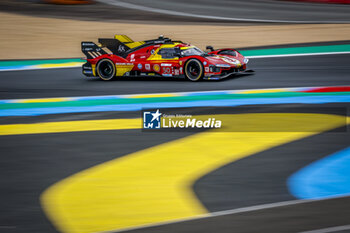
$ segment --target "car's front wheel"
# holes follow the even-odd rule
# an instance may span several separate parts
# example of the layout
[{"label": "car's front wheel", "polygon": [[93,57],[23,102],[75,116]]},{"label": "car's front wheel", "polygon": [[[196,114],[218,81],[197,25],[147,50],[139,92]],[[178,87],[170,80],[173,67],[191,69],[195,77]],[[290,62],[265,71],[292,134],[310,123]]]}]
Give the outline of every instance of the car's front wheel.
[{"label": "car's front wheel", "polygon": [[204,73],[203,70],[204,70],[203,65],[199,60],[195,59],[191,59],[187,61],[184,68],[186,78],[190,80],[191,81],[198,81],[202,78]]},{"label": "car's front wheel", "polygon": [[114,77],[116,73],[116,69],[114,64],[111,60],[107,59],[102,59],[97,65],[96,70],[99,77],[103,80],[110,80]]}]

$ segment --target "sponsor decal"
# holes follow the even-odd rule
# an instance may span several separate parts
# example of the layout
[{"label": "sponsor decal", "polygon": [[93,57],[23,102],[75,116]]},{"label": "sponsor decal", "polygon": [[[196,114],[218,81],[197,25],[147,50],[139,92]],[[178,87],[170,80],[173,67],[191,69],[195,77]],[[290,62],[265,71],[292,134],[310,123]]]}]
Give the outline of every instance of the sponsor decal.
[{"label": "sponsor decal", "polygon": [[145,68],[146,70],[150,70],[150,64],[145,64]]},{"label": "sponsor decal", "polygon": [[139,64],[137,65],[138,69],[142,69],[142,64]]},{"label": "sponsor decal", "polygon": [[161,76],[168,77],[172,77],[174,75],[170,74],[164,74]]},{"label": "sponsor decal", "polygon": [[118,48],[118,52],[125,52],[125,47],[123,45],[119,45]]},{"label": "sponsor decal", "polygon": [[167,66],[165,67],[172,66],[172,64],[162,63],[161,66]]},{"label": "sponsor decal", "polygon": [[183,74],[183,69],[184,68],[180,67],[180,74]]},{"label": "sponsor decal", "polygon": [[205,67],[205,72],[210,72],[210,71],[209,67]]},{"label": "sponsor decal", "polygon": [[81,44],[84,46],[94,46],[96,44],[92,43],[86,42]]},{"label": "sponsor decal", "polygon": [[175,75],[179,75],[179,70],[177,69],[175,69],[174,72]]},{"label": "sponsor decal", "polygon": [[153,70],[156,72],[159,72],[160,70],[160,66],[158,64],[154,64],[153,66]]},{"label": "sponsor decal", "polygon": [[129,61],[134,62],[135,60],[135,54],[131,54],[130,58],[131,60]]},{"label": "sponsor decal", "polygon": [[148,73],[149,76],[154,76],[156,74],[154,73]]},{"label": "sponsor decal", "polygon": [[140,56],[140,59],[142,59],[146,58],[146,56]]},{"label": "sponsor decal", "polygon": [[155,111],[143,111],[143,128],[146,129],[177,129],[175,128],[182,129],[192,129],[213,128],[211,129],[217,128],[221,128],[223,122],[212,117],[205,119],[199,119],[194,116],[186,114],[175,114],[169,115],[161,113],[159,109]]},{"label": "sponsor decal", "polygon": [[181,66],[183,62],[181,61],[179,61],[179,63]]},{"label": "sponsor decal", "polygon": [[123,75],[125,76],[129,76],[130,74],[131,73],[127,72]]},{"label": "sponsor decal", "polygon": [[155,52],[155,50],[153,48],[151,51],[151,54],[154,54]]},{"label": "sponsor decal", "polygon": [[203,65],[207,65],[207,62],[205,61],[204,60]]},{"label": "sponsor decal", "polygon": [[133,65],[133,63],[114,63],[117,65]]}]

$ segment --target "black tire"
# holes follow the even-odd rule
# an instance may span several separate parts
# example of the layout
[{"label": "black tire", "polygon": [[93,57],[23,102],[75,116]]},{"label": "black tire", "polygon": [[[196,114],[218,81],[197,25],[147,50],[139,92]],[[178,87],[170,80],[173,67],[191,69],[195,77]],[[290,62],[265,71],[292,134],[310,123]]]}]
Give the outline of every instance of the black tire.
[{"label": "black tire", "polygon": [[199,60],[195,59],[189,59],[186,63],[184,67],[184,72],[187,79],[191,81],[198,81],[203,77],[204,73],[204,69],[203,65]]},{"label": "black tire", "polygon": [[98,62],[96,69],[98,76],[103,80],[108,81],[106,80],[110,80],[115,77],[116,71],[116,69],[114,64],[111,60],[107,59],[102,59],[102,60]]}]

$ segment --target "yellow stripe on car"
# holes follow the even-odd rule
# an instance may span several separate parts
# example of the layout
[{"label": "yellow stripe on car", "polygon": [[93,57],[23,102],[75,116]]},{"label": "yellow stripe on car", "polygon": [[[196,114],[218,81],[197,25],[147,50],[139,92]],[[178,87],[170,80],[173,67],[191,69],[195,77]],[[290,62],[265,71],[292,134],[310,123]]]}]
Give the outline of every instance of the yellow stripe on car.
[{"label": "yellow stripe on car", "polygon": [[163,48],[171,48],[175,47],[175,46],[180,43],[176,43],[172,44],[164,44],[160,46],[160,47],[155,50],[154,54],[150,55],[148,59],[146,60],[154,61],[158,61],[158,60],[163,62],[169,60],[167,61],[172,61],[180,59],[178,57],[170,58],[172,59],[166,58],[162,58],[162,56],[158,54],[159,50]]},{"label": "yellow stripe on car", "polygon": [[140,41],[142,42],[138,42],[126,43],[126,44],[129,48],[133,48],[138,47],[146,43],[144,42]]},{"label": "yellow stripe on car", "polygon": [[129,43],[134,41],[127,36],[125,35],[115,35],[115,37],[113,37],[123,43]]},{"label": "yellow stripe on car", "polygon": [[93,75],[94,76],[96,76],[96,64],[91,64]]}]

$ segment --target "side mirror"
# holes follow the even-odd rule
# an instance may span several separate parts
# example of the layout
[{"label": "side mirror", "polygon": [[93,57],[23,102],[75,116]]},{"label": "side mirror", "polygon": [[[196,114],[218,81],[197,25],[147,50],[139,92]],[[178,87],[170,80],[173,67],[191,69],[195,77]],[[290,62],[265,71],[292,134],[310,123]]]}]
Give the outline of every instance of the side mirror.
[{"label": "side mirror", "polygon": [[206,46],[206,50],[210,50],[211,52],[215,50],[214,49],[212,46]]}]

